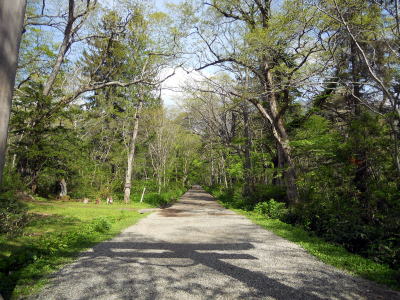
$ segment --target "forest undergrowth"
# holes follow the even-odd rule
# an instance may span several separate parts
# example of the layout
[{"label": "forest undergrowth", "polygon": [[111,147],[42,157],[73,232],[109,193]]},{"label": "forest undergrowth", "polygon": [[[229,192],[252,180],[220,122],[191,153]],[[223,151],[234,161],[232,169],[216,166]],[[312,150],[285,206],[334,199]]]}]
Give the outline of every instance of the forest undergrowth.
[{"label": "forest undergrowth", "polygon": [[[400,272],[397,265],[393,264],[388,264],[376,257],[370,252],[355,251],[351,248],[346,247],[346,243],[338,243],[336,239],[329,238],[329,235],[312,230],[307,224],[300,223],[296,217],[296,213],[304,217],[304,212],[298,210],[308,209],[304,206],[294,209],[292,208],[288,209],[284,202],[277,201],[272,198],[273,195],[278,198],[282,197],[279,187],[275,188],[263,189],[267,191],[264,195],[271,198],[266,201],[259,201],[264,198],[258,198],[251,201],[242,196],[239,188],[227,190],[220,186],[210,186],[205,189],[212,194],[223,206],[243,215],[247,217],[255,223],[266,229],[271,231],[279,236],[296,243],[323,262],[331,265],[348,272],[390,287],[394,289],[400,290]],[[349,237],[355,233],[348,232]],[[341,232],[336,234],[340,234],[340,238],[343,239]],[[319,218],[318,213],[314,218]],[[258,193],[255,197],[261,197]],[[374,245],[368,245],[373,249]]]}]

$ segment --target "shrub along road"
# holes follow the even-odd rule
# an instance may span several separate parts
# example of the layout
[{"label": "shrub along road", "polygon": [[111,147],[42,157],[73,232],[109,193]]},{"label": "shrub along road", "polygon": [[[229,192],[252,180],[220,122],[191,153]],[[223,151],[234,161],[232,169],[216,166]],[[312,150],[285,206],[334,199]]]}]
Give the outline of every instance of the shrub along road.
[{"label": "shrub along road", "polygon": [[109,241],[101,243],[82,254],[78,260],[54,274],[48,286],[33,299],[280,299],[400,299],[400,294],[366,280],[351,276],[319,261],[297,245],[281,238],[268,231],[261,228],[244,217],[222,207],[208,193],[196,186],[190,190],[174,205],[151,215],[130,227],[117,237]]}]

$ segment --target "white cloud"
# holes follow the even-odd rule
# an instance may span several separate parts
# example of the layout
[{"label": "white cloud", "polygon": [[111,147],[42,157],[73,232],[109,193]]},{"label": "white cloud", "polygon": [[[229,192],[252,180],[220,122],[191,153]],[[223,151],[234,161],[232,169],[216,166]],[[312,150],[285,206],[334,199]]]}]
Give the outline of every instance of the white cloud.
[{"label": "white cloud", "polygon": [[[195,71],[188,72],[180,67],[175,70],[175,74],[162,83],[161,97],[164,103],[167,107],[179,106],[180,98],[181,100],[184,94],[183,89],[186,85],[190,84],[191,81],[200,80],[209,74],[205,74]],[[161,78],[165,77],[174,72],[174,68],[167,68],[162,71]]]}]

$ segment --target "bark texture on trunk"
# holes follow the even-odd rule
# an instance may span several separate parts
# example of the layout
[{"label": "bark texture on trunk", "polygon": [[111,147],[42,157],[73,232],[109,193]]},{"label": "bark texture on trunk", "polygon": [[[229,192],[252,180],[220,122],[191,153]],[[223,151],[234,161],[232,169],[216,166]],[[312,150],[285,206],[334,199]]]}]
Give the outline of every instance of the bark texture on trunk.
[{"label": "bark texture on trunk", "polygon": [[244,123],[244,128],[245,146],[244,153],[245,159],[244,164],[245,178],[244,193],[245,195],[249,195],[252,193],[253,189],[252,165],[251,158],[251,143],[252,145],[251,138],[250,130],[249,117],[249,113],[247,105],[245,104],[242,108],[243,117]]},{"label": "bark texture on trunk", "polygon": [[[281,122],[273,122],[271,117],[262,105],[258,102],[254,102],[257,108],[265,119],[267,119],[271,123],[274,136],[278,144],[279,158],[281,164],[282,161],[285,169],[284,174],[284,180],[286,187],[287,196],[290,203],[293,204],[298,203],[299,197],[296,182],[296,177],[295,168],[291,158],[291,150],[285,128]],[[271,114],[273,117],[274,115],[272,112]],[[270,101],[274,101],[271,98]],[[277,116],[277,111],[275,111],[275,112]]]},{"label": "bark texture on trunk", "polygon": [[1,0],[0,3],[0,182],[1,184],[3,170],[5,162],[6,147],[12,95],[14,87],[19,48],[23,25],[26,5],[26,0]]},{"label": "bark texture on trunk", "polygon": [[134,127],[129,147],[129,149],[127,161],[127,166],[125,179],[124,194],[124,203],[128,203],[130,199],[131,187],[131,182],[133,165],[134,159],[136,142],[139,126],[139,122],[140,114],[143,103],[144,102],[140,101],[134,118]]},{"label": "bark texture on trunk", "polygon": [[62,178],[59,184],[60,184],[60,188],[61,190],[59,195],[61,196],[59,197],[67,196],[67,184],[64,178]]},{"label": "bark texture on trunk", "polygon": [[[368,179],[370,175],[368,171],[367,154],[364,148],[358,146],[363,144],[357,135],[354,137],[356,140],[353,155],[354,159],[358,162],[355,164],[356,168],[355,177],[354,175],[353,181],[360,193],[359,197],[364,204],[367,204],[368,184],[367,186]],[[351,120],[359,120],[362,116],[361,104],[359,100],[363,98],[362,91],[362,86],[360,82],[361,78],[362,67],[357,55],[357,49],[355,44],[352,40],[350,46],[351,53],[350,57],[352,78],[353,84],[352,90],[353,95],[350,96],[352,111],[353,116]]]},{"label": "bark texture on trunk", "polygon": [[211,154],[211,168],[210,181],[210,185],[213,186],[215,185],[215,174],[214,165],[214,161],[212,153]]},{"label": "bark texture on trunk", "polygon": [[291,149],[288,136],[279,110],[278,101],[276,97],[274,83],[271,72],[268,70],[265,71],[265,84],[264,88],[266,97],[264,95],[262,101],[269,104],[269,111],[262,105],[260,101],[255,100],[251,100],[263,117],[265,119],[271,124],[273,135],[278,145],[278,150],[279,160],[284,163],[284,180],[286,187],[287,198],[290,204],[295,204],[299,202],[299,196],[296,181],[296,176],[295,167],[291,157]]}]

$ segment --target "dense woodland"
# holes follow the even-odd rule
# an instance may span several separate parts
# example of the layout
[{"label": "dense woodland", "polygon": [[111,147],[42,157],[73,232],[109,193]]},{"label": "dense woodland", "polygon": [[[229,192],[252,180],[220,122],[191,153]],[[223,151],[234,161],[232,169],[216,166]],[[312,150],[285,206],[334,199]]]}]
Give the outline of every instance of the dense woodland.
[{"label": "dense woodland", "polygon": [[[114,6],[93,0],[46,1],[30,0],[27,5],[9,127],[8,145],[2,185],[2,214],[10,214],[8,209],[20,195],[72,201],[85,198],[103,200],[108,197],[128,203],[139,199],[144,187],[157,203],[169,202],[168,193],[199,183],[233,208],[258,211],[268,217],[301,226],[328,241],[342,245],[348,250],[387,265],[400,272],[400,23],[398,0],[228,0],[187,1],[169,6],[169,12],[160,12],[148,1],[115,1]],[[180,68],[196,74],[183,88],[179,109],[166,107],[161,96],[162,84]],[[9,217],[15,223],[5,224],[3,232],[11,229],[19,220]]]}]

